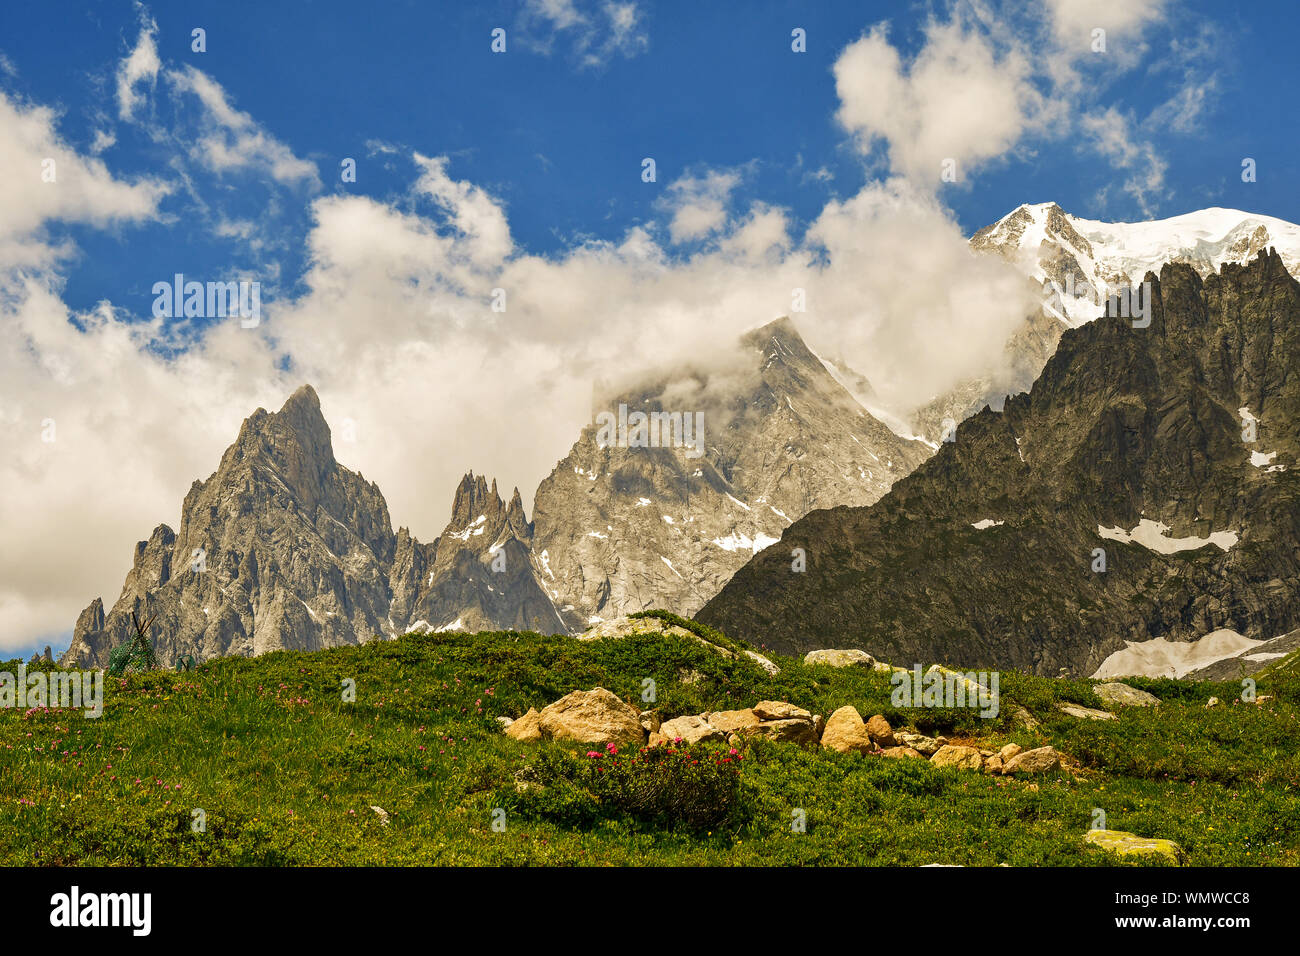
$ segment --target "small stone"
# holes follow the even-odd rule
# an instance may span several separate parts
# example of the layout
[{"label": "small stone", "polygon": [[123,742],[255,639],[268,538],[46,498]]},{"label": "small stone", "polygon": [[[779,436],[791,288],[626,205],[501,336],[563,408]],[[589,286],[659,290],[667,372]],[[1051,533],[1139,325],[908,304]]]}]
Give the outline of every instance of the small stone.
[{"label": "small stone", "polygon": [[1007,743],[999,752],[999,756],[1003,763],[1007,762],[1018,754],[1022,752],[1023,748],[1019,745],[1014,743]]},{"label": "small stone", "polygon": [[389,821],[390,816],[386,810],[379,806],[371,805],[370,808],[373,811],[379,816],[381,825],[387,825]]},{"label": "small stone", "polygon": [[1206,708],[1212,708],[1221,704],[1220,698],[1211,696],[1206,704]]},{"label": "small stone", "polygon": [[1000,774],[1003,770],[1003,761],[1001,757],[997,755],[992,755],[986,761],[984,767],[985,772],[991,774]]},{"label": "small stone", "polygon": [[1106,711],[1094,709],[1071,703],[1058,703],[1057,706],[1060,711],[1070,716],[1082,719],[1109,720],[1117,719],[1114,714]]}]

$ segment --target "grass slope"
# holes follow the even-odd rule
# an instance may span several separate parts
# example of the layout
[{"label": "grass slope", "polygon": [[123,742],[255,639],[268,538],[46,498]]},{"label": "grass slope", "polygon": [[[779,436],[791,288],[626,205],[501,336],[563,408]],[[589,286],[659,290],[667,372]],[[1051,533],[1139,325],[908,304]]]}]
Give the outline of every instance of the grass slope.
[{"label": "grass slope", "polygon": [[[1105,865],[1117,862],[1081,839],[1099,807],[1109,827],[1178,841],[1196,865],[1300,865],[1299,673],[1283,666],[1260,678],[1259,693],[1276,695],[1263,705],[1234,704],[1240,684],[1132,679],[1166,701],[1159,708],[1123,710],[1117,721],[1079,721],[1057,713],[1057,700],[1100,706],[1087,681],[1053,680],[1002,672],[1000,717],[984,721],[970,711],[894,710],[887,677],[862,670],[804,666],[800,660],[777,658],[783,673],[771,678],[747,659],[727,659],[691,640],[651,637],[587,643],[527,633],[433,634],[312,653],[287,652],[210,662],[191,673],[160,672],[107,682],[105,713],[97,720],[62,711],[0,710],[0,863],[11,865],[140,864],[314,865],[319,864],[580,864]],[[1057,746],[1072,771],[1028,782],[940,768],[918,761],[816,752],[763,741],[744,747],[735,791],[736,811],[712,830],[624,812],[609,799],[563,784],[521,794],[515,780],[586,760],[586,746],[517,743],[503,735],[495,718],[545,706],[571,690],[603,686],[640,705],[646,679],[653,680],[664,717],[751,705],[762,699],[785,699],[824,715],[844,704],[962,742]],[[1036,733],[1013,727],[1015,705],[1025,706],[1043,723]],[[690,760],[730,749],[704,746],[682,756]],[[806,813],[806,833],[791,830],[794,810]],[[355,703],[342,700],[346,680],[356,681]],[[207,817],[204,832],[193,832],[193,809]],[[704,676],[694,684],[679,680],[692,670]],[[547,806],[562,789],[566,807]],[[391,814],[386,826],[371,805]],[[1226,705],[1205,709],[1211,695]]]}]

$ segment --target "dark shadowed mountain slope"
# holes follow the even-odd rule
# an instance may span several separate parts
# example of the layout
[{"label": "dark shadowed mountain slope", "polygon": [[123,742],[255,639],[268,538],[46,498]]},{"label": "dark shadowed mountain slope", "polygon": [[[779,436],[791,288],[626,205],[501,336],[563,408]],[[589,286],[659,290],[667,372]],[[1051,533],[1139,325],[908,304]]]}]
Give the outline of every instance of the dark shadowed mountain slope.
[{"label": "dark shadowed mountain slope", "polygon": [[[985,410],[964,422],[951,442],[872,507],[816,510],[787,529],[780,543],[755,556],[697,616],[737,637],[790,653],[817,647],[861,647],[891,662],[943,661],[1089,675],[1125,642],[1157,638],[1188,642],[1222,627],[1268,640],[1300,625],[1300,515],[1295,464],[1300,442],[1300,288],[1271,249],[1245,266],[1231,264],[1204,279],[1188,264],[1166,265],[1152,281],[1154,316],[1149,328],[1135,329],[1127,319],[1104,318],[1067,331],[1030,392],[1009,399],[1002,413]],[[792,572],[790,554],[795,546],[807,549],[808,571]],[[1094,571],[1102,548],[1107,570]]]}]

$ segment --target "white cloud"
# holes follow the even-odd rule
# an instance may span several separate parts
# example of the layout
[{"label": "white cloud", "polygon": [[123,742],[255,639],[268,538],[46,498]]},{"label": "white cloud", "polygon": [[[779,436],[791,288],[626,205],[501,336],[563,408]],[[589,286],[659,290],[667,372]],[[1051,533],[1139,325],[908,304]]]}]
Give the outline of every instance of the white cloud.
[{"label": "white cloud", "polygon": [[948,23],[933,22],[927,27],[925,43],[912,61],[905,65],[882,24],[851,45],[835,60],[834,73],[840,102],[838,120],[869,151],[878,140],[885,143],[891,169],[917,183],[938,184],[943,162],[955,159],[959,180],[982,164],[1004,155],[1036,121],[1040,97],[1030,81],[1028,59],[1015,49],[997,52],[990,37],[956,18]]},{"label": "white cloud", "polygon": [[141,30],[136,44],[130,53],[119,65],[116,77],[119,119],[128,121],[132,119],[136,107],[143,98],[136,91],[136,85],[145,84],[152,92],[161,65],[156,46],[157,24],[141,9]]},{"label": "white cloud", "polygon": [[633,58],[649,47],[649,37],[644,24],[645,17],[636,0],[526,0],[519,21],[519,30],[526,46],[548,54],[552,52],[558,39],[563,38],[570,42],[572,54],[583,67],[602,67],[615,57]]},{"label": "white cloud", "polygon": [[[43,239],[45,225],[51,221],[80,222],[100,227],[151,218],[156,214],[157,204],[167,191],[166,185],[150,179],[131,184],[114,178],[101,160],[82,156],[64,143],[55,130],[56,114],[46,107],[21,105],[0,91],[0,166],[7,174],[0,178],[0,268],[50,267],[58,251]],[[43,181],[43,172],[52,167],[54,182]]]},{"label": "white cloud", "polygon": [[732,191],[741,183],[741,172],[734,170],[710,170],[698,175],[686,174],[670,184],[658,204],[659,208],[671,211],[671,219],[668,226],[671,238],[674,243],[703,239],[719,230],[727,220],[727,207]]},{"label": "white cloud", "polygon": [[1110,160],[1117,169],[1132,171],[1124,183],[1124,190],[1134,198],[1146,216],[1153,216],[1159,200],[1165,192],[1164,176],[1167,166],[1150,140],[1141,136],[1132,117],[1111,107],[1104,110],[1088,114],[1081,118],[1081,128],[1091,137],[1095,149]]},{"label": "white cloud", "polygon": [[320,187],[318,170],[314,163],[295,156],[289,147],[266,132],[249,115],[232,107],[222,86],[205,73],[188,65],[179,70],[169,70],[166,76],[178,92],[194,94],[204,110],[203,132],[191,149],[192,158],[207,168],[218,173],[250,169],[264,172],[282,184]]}]

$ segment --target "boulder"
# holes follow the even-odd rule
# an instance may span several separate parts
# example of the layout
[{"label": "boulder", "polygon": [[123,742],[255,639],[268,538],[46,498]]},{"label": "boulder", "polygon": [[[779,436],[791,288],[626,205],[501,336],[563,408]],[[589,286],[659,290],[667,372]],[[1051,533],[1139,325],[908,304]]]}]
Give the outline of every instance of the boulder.
[{"label": "boulder", "polygon": [[575,691],[543,709],[537,717],[542,738],[604,745],[608,743],[641,745],[647,737],[640,721],[640,712],[606,689],[598,687],[590,691]]},{"label": "boulder", "polygon": [[1060,756],[1051,745],[1039,748],[1019,752],[1003,765],[1003,772],[1008,775],[1020,773],[1030,774],[1051,772],[1060,768]]},{"label": "boulder", "polygon": [[1070,716],[1082,719],[1109,720],[1116,719],[1115,715],[1109,712],[1086,707],[1071,703],[1058,703],[1057,706],[1060,711]]},{"label": "boulder", "polygon": [[656,747],[669,742],[669,738],[657,731],[649,733],[648,744],[649,747]]},{"label": "boulder", "polygon": [[1185,852],[1176,842],[1165,839],[1140,837],[1130,832],[1101,829],[1088,830],[1085,836],[1086,842],[1122,856],[1160,856],[1173,865],[1180,866],[1188,865],[1189,861]]},{"label": "boulder", "polygon": [[926,759],[921,753],[911,747],[903,746],[895,746],[881,751],[881,756],[889,758],[909,758]]},{"label": "boulder", "polygon": [[726,733],[747,732],[757,728],[760,722],[759,718],[751,708],[708,713],[703,715],[715,728]]},{"label": "boulder", "polygon": [[824,649],[807,652],[803,661],[807,665],[820,665],[834,667],[848,667],[855,666],[869,668],[873,668],[876,662],[872,656],[863,651],[855,649]]},{"label": "boulder", "polygon": [[1120,682],[1109,682],[1093,687],[1094,693],[1108,705],[1117,706],[1153,706],[1160,704],[1160,699],[1149,693]]},{"label": "boulder", "polygon": [[875,747],[867,731],[867,727],[855,707],[847,705],[836,709],[827,721],[821,736],[821,746],[826,749],[842,753],[875,751]]},{"label": "boulder", "polygon": [[979,770],[982,766],[983,760],[978,749],[959,745],[944,745],[930,758],[932,765],[937,767],[952,766],[961,769]]},{"label": "boulder", "polygon": [[813,715],[807,710],[785,702],[777,701],[761,701],[753,707],[753,711],[760,721],[771,721],[795,719],[802,719],[811,721]]},{"label": "boulder", "polygon": [[802,745],[816,744],[818,742],[811,719],[794,718],[779,720],[765,720],[760,723],[753,733],[776,741],[796,743]]},{"label": "boulder", "polygon": [[679,737],[683,743],[696,743],[701,741],[722,740],[726,739],[726,734],[701,716],[682,716],[662,723],[658,731],[669,740],[676,741]]},{"label": "boulder", "polygon": [[1003,759],[997,754],[987,758],[984,764],[984,772],[991,774],[999,774],[1003,772]]},{"label": "boulder", "polygon": [[528,742],[534,742],[541,739],[540,716],[536,708],[530,708],[525,714],[511,723],[504,731],[507,736],[517,740]]},{"label": "boulder", "polygon": [[1006,762],[1024,750],[1020,745],[1013,743],[1007,743],[999,752],[999,757],[1004,764]]},{"label": "boulder", "polygon": [[646,710],[641,712],[640,717],[640,722],[643,729],[648,733],[652,733],[658,731],[661,725],[661,716],[657,710]]},{"label": "boulder", "polygon": [[873,715],[866,723],[866,731],[873,740],[883,748],[890,748],[898,745],[891,727],[886,719],[881,715]]}]

